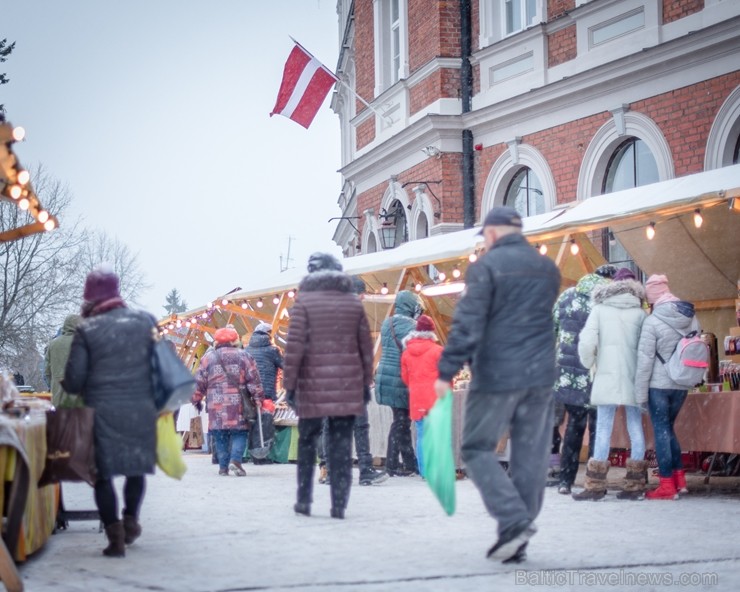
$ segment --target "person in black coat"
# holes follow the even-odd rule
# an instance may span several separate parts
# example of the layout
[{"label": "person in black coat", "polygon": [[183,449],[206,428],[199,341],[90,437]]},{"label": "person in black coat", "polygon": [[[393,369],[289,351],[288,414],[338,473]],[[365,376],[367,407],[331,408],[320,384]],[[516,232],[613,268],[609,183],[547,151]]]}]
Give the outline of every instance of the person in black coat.
[{"label": "person in black coat", "polygon": [[[522,234],[522,220],[517,211],[509,207],[495,207],[487,214],[482,232],[488,252],[467,269],[465,291],[455,310],[452,327],[438,365],[439,377],[436,386],[438,396],[443,396],[451,387],[451,381],[466,362],[470,361],[471,381],[467,399],[461,452],[469,475],[479,490],[488,511],[497,521],[499,538],[487,553],[490,560],[507,562],[523,560],[528,539],[537,531],[533,523],[542,506],[553,423],[553,405],[552,388],[556,377],[554,327],[552,310],[560,288],[560,273],[551,259],[538,253]],[[510,475],[502,468],[495,453],[496,444],[507,430],[510,434],[511,448]]]},{"label": "person in black coat", "polygon": [[[138,517],[145,490],[145,474],[153,474],[156,460],[156,411],[152,386],[151,355],[156,324],[154,317],[145,312],[130,310],[120,295],[118,277],[109,265],[100,265],[86,277],[82,310],[82,321],[75,331],[62,383],[64,390],[81,394],[86,405],[95,409],[94,437],[97,478],[95,486],[95,500],[109,543],[102,553],[107,556],[121,557],[125,555],[125,545],[133,542],[141,533]],[[119,518],[117,496],[111,479],[118,475],[125,475],[123,517]]]},{"label": "person in black coat", "polygon": [[277,375],[278,369],[283,369],[283,356],[280,350],[273,342],[271,334],[272,330],[272,326],[266,323],[260,321],[251,337],[248,345],[245,349],[252,357],[256,363],[259,375],[262,383],[265,399],[276,400],[276,387]]}]

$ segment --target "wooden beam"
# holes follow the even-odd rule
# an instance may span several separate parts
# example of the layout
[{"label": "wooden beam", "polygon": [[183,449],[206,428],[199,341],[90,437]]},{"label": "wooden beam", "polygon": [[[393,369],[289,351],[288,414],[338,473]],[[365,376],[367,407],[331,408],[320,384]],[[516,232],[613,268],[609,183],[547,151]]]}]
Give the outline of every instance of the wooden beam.
[{"label": "wooden beam", "polygon": [[[449,332],[449,328],[448,324],[439,310],[433,298],[422,296],[423,300],[427,305],[427,314],[434,320],[437,331],[436,331],[441,343],[445,344]],[[427,284],[431,281],[427,273],[417,267],[412,269],[412,273],[413,281],[421,283],[422,285]]]},{"label": "wooden beam", "polygon": [[694,303],[695,310],[711,310],[731,308],[735,308],[736,299],[717,299],[715,300],[710,300],[698,301]]}]

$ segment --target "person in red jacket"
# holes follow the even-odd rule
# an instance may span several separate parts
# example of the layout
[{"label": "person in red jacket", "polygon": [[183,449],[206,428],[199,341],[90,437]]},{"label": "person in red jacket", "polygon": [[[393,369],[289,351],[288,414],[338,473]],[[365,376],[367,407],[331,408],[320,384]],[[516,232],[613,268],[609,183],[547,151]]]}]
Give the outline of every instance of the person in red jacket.
[{"label": "person in red jacket", "polygon": [[437,341],[434,320],[426,315],[422,315],[417,319],[416,330],[409,333],[403,340],[404,350],[401,357],[401,377],[409,390],[409,414],[416,427],[416,449],[419,472],[421,476],[425,477],[425,470],[422,453],[423,419],[437,400],[434,385],[438,377],[437,365],[443,348]]}]

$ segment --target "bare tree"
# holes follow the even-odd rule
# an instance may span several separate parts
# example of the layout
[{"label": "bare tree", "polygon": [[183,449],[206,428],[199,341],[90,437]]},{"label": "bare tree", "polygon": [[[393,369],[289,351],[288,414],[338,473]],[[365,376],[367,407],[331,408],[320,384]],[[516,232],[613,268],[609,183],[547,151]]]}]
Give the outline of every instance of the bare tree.
[{"label": "bare tree", "polygon": [[80,286],[84,285],[85,276],[97,266],[104,262],[111,264],[121,283],[121,295],[128,303],[139,305],[138,297],[152,286],[147,282],[138,260],[138,254],[132,252],[127,245],[117,238],[112,238],[101,230],[84,232],[84,240],[79,250],[77,260],[78,264],[77,275]]},{"label": "bare tree", "polygon": [[[0,366],[13,367],[28,376],[38,375],[38,356],[28,355],[31,351],[39,352],[54,333],[67,313],[79,309],[81,288],[76,281],[74,256],[82,242],[77,222],[65,219],[72,198],[69,190],[40,167],[32,173],[33,185],[44,207],[63,221],[61,228],[49,233],[34,234],[15,241],[0,243]],[[3,200],[0,204],[0,232],[29,223],[30,216],[14,204]]]},{"label": "bare tree", "polygon": [[[3,38],[5,39],[0,40],[0,63],[5,62],[10,54],[11,54],[15,47],[15,41],[8,46],[7,38]],[[5,73],[0,72],[0,85],[8,84],[9,79]],[[0,104],[0,121],[2,120],[5,112],[4,105]]]}]

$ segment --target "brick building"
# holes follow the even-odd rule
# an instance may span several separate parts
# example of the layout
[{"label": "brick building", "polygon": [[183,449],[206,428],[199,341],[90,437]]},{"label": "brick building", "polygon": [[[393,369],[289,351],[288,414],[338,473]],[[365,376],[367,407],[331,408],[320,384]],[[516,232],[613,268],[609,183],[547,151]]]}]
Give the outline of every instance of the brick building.
[{"label": "brick building", "polygon": [[[356,96],[339,84],[331,104],[341,121],[343,187],[338,201],[346,219],[339,222],[333,238],[348,256],[382,250],[380,227],[395,220],[395,244],[478,224],[493,205],[514,205],[524,216],[543,213],[576,200],[737,163],[740,140],[740,3],[724,0],[338,0],[340,56],[336,72]],[[606,230],[596,244],[611,261],[627,261],[628,255]]]}]

